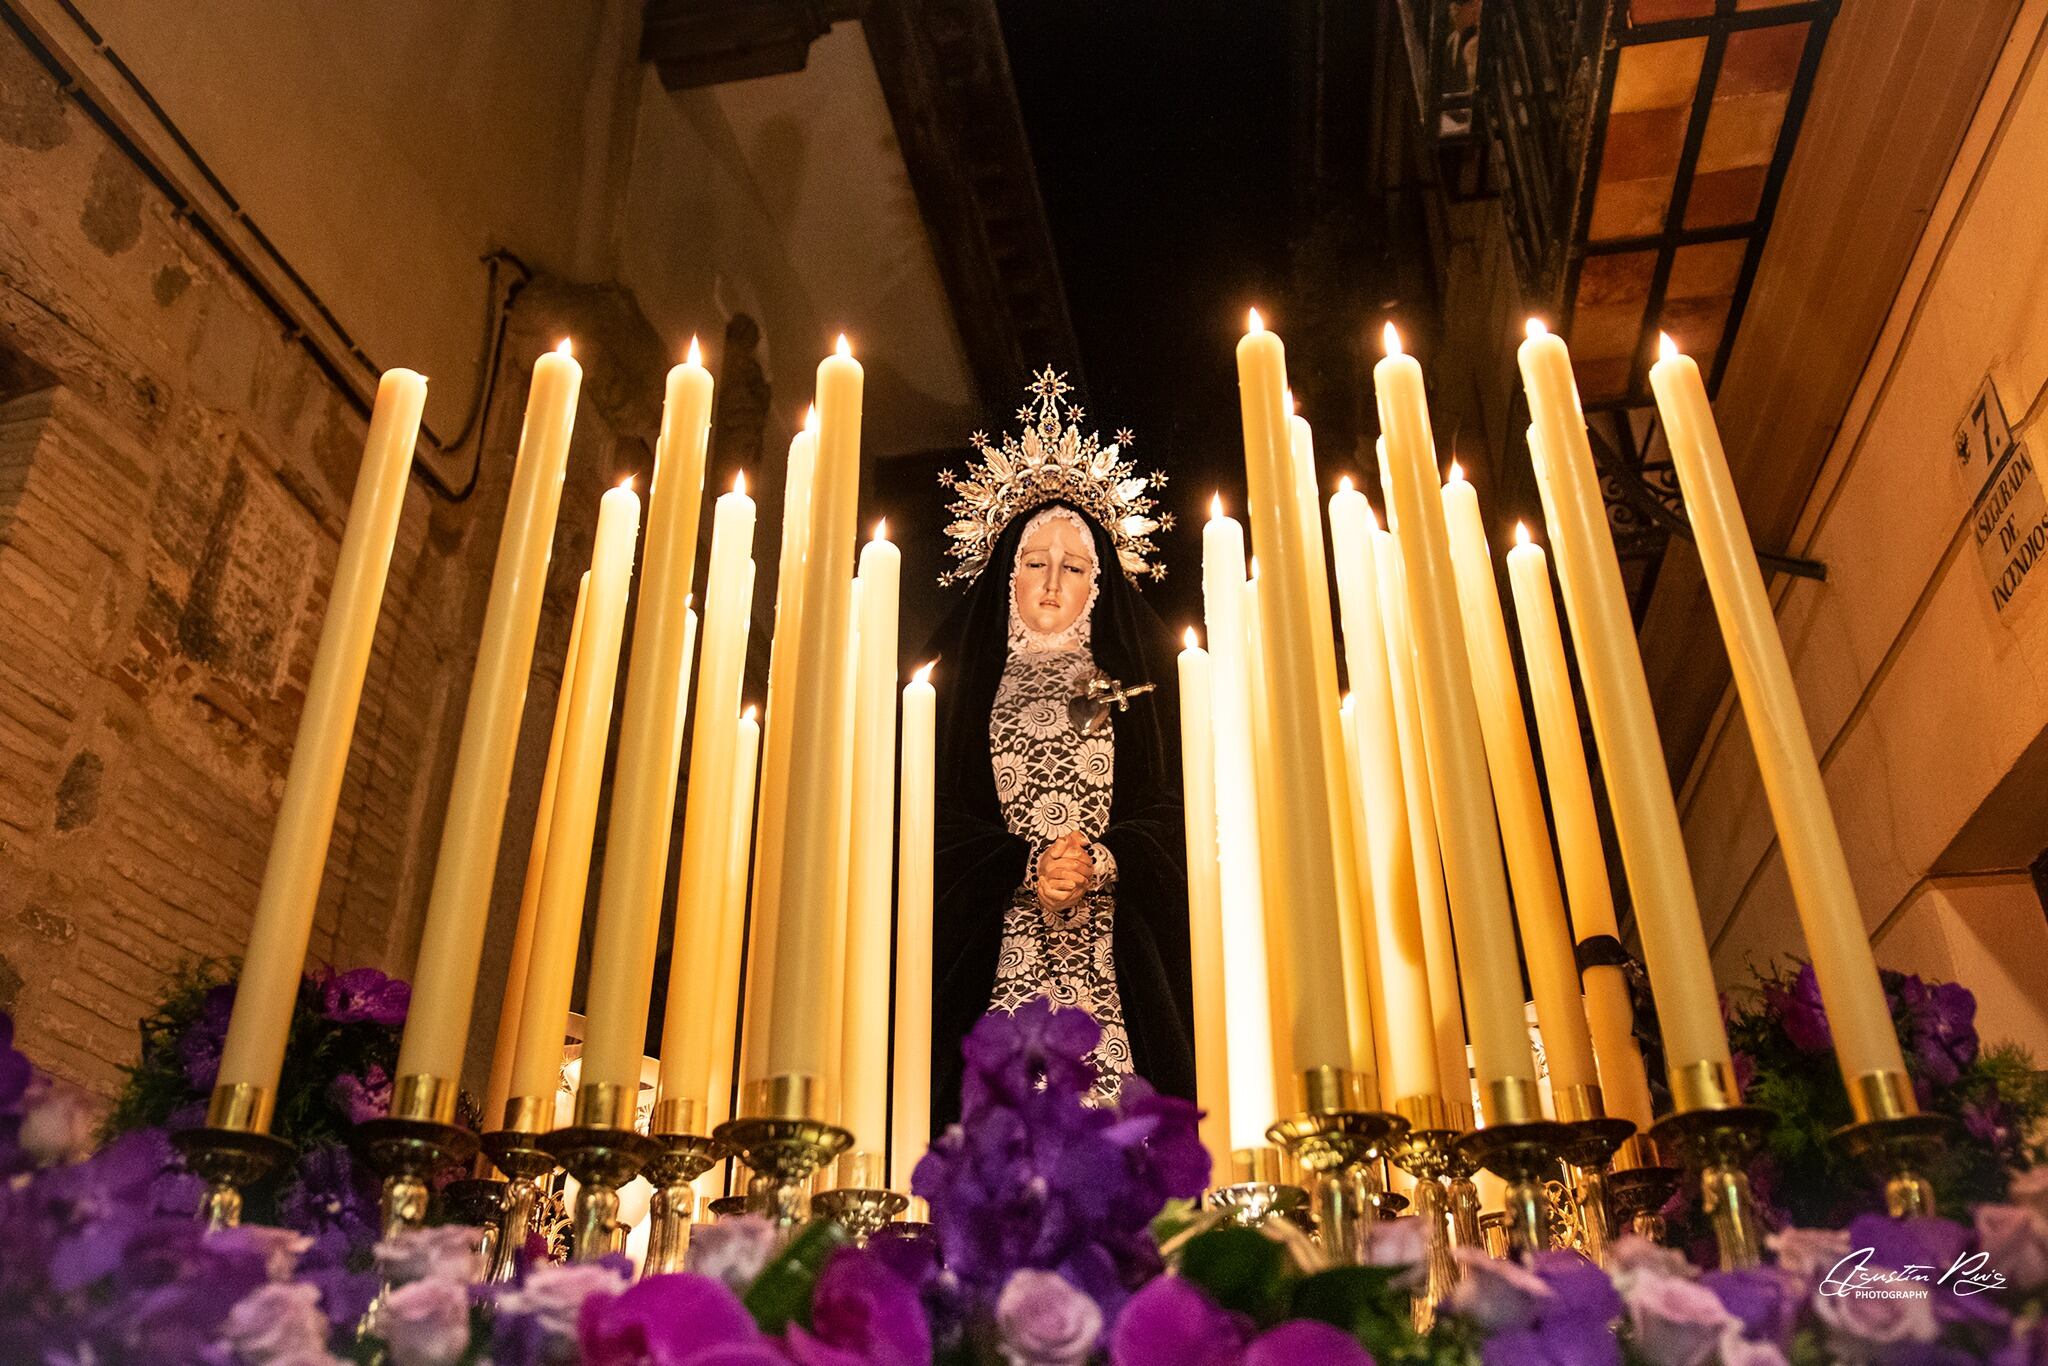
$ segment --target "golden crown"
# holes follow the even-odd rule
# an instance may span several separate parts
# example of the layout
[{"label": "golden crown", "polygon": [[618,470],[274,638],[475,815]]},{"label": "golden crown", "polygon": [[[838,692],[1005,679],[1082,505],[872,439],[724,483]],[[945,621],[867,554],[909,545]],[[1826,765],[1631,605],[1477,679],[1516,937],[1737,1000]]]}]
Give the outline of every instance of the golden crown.
[{"label": "golden crown", "polygon": [[1121,568],[1130,580],[1165,577],[1166,567],[1151,560],[1159,551],[1150,536],[1174,525],[1172,513],[1153,515],[1157,501],[1147,493],[1168,482],[1163,471],[1141,476],[1123,453],[1135,442],[1131,431],[1121,428],[1106,446],[1095,432],[1080,434],[1081,406],[1064,401],[1072,386],[1049,366],[1035,375],[1027,391],[1031,399],[1016,411],[1022,433],[1003,435],[998,446],[980,431],[970,438],[978,456],[961,475],[942,470],[939,482],[958,496],[947,507],[955,518],[946,529],[952,556],[960,562],[939,577],[942,585],[970,581],[983,570],[999,536],[1014,517],[1056,500],[1066,500],[1090,513],[1108,532]]}]

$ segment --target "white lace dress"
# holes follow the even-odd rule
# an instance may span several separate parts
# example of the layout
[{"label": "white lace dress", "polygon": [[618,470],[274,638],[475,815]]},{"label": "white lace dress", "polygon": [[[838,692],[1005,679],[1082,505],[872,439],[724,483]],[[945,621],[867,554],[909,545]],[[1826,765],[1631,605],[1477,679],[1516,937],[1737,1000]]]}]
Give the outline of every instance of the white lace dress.
[{"label": "white lace dress", "polygon": [[[1030,849],[1027,882],[1016,891],[1006,911],[991,1008],[1011,1011],[1038,995],[1046,996],[1057,1006],[1086,1008],[1103,1027],[1103,1040],[1093,1056],[1102,1075],[1096,1097],[1111,1101],[1132,1068],[1131,1050],[1118,996],[1112,949],[1115,861],[1098,839],[1108,824],[1114,776],[1114,735],[1083,736],[1073,725],[1067,702],[1082,693],[1096,667],[1086,647],[1050,650],[1012,649],[992,708],[989,732],[995,785],[1008,829],[1026,840]],[[1039,855],[1056,840],[1076,830],[1087,836],[1096,880],[1080,902],[1062,911],[1041,908],[1033,888]]]}]

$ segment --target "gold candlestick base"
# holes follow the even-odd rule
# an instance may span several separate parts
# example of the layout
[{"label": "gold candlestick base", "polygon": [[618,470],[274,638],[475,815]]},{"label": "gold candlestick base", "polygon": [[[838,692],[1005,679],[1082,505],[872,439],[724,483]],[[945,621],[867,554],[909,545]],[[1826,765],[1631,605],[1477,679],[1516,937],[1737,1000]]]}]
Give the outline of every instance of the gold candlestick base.
[{"label": "gold candlestick base", "polygon": [[487,1281],[496,1283],[512,1280],[519,1255],[524,1248],[542,1192],[542,1184],[559,1166],[554,1156],[541,1146],[542,1134],[524,1130],[506,1129],[483,1134],[481,1144],[497,1169],[507,1176],[492,1259],[488,1262]]},{"label": "gold candlestick base", "polygon": [[650,1210],[649,1242],[641,1273],[644,1278],[684,1270],[690,1227],[694,1220],[696,1197],[691,1183],[727,1155],[725,1148],[713,1138],[683,1133],[657,1133],[650,1136],[659,1149],[643,1173],[654,1187]]},{"label": "gold candlestick base", "polygon": [[381,1208],[382,1235],[386,1238],[423,1226],[432,1196],[430,1177],[443,1167],[470,1159],[478,1150],[479,1138],[469,1130],[450,1123],[397,1117],[379,1117],[360,1122],[352,1133],[351,1145],[364,1162],[383,1177]]},{"label": "gold candlestick base", "polygon": [[1935,1191],[1923,1172],[1938,1159],[1948,1138],[1949,1123],[1942,1115],[1912,1114],[1871,1119],[1846,1126],[1832,1134],[1831,1141],[1849,1158],[1864,1166],[1883,1186],[1888,1214],[1895,1218],[1932,1217],[1936,1212]]},{"label": "gold candlestick base", "polygon": [[1561,1156],[1573,1136],[1570,1127],[1552,1121],[1534,1120],[1525,1122],[1492,1124],[1460,1136],[1456,1146],[1472,1163],[1501,1177],[1506,1184],[1505,1211],[1506,1248],[1510,1256],[1526,1257],[1544,1249],[1549,1243],[1549,1220],[1545,1183],[1559,1175]]},{"label": "gold candlestick base", "polygon": [[1279,1182],[1244,1181],[1212,1189],[1207,1198],[1212,1207],[1224,1212],[1226,1223],[1235,1227],[1260,1228],[1276,1219],[1292,1219],[1302,1214],[1308,1206],[1308,1192],[1299,1186]]},{"label": "gold candlestick base", "polygon": [[1722,1270],[1749,1269],[1761,1263],[1762,1235],[1755,1200],[1745,1167],[1775,1122],[1774,1113],[1760,1106],[1734,1105],[1683,1111],[1664,1118],[1651,1132],[1659,1148],[1678,1153],[1689,1171],[1698,1173],[1704,1210],[1715,1232]]},{"label": "gold candlestick base", "polygon": [[1314,1110],[1278,1121],[1266,1133],[1270,1141],[1289,1150],[1313,1178],[1311,1197],[1317,1231],[1326,1261],[1333,1265],[1358,1265],[1364,1263],[1370,1224],[1376,1220],[1380,1193],[1378,1163],[1383,1148],[1406,1132],[1408,1122],[1395,1114],[1372,1110]]},{"label": "gold candlestick base", "polygon": [[574,1125],[542,1135],[539,1145],[579,1182],[572,1219],[572,1247],[574,1260],[591,1261],[623,1248],[624,1229],[618,1224],[619,1188],[634,1179],[660,1152],[657,1142],[632,1130],[604,1125]]},{"label": "gold candlestick base", "polygon": [[709,1200],[706,1207],[716,1221],[739,1216],[748,1213],[748,1197],[744,1195],[731,1195]]},{"label": "gold candlestick base", "polygon": [[752,1174],[745,1208],[770,1220],[786,1232],[803,1224],[808,1216],[808,1183],[813,1174],[850,1145],[854,1137],[848,1130],[811,1119],[751,1117],[732,1120],[718,1127],[713,1136],[727,1148],[739,1154]]},{"label": "gold candlestick base", "polygon": [[[1454,1249],[1458,1245],[1453,1228],[1453,1203],[1449,1184],[1453,1177],[1469,1177],[1469,1164],[1460,1160],[1456,1147],[1459,1131],[1445,1127],[1419,1127],[1411,1129],[1390,1147],[1389,1157],[1415,1180],[1414,1209],[1424,1229],[1424,1291],[1412,1300],[1413,1327],[1425,1333],[1433,1323],[1438,1308],[1457,1284],[1458,1272]],[[1415,1110],[1397,1101],[1397,1105],[1414,1120],[1439,1120],[1444,1117],[1440,1101],[1426,1110]],[[1478,1239],[1476,1193],[1468,1179],[1463,1184],[1474,1191],[1470,1235],[1475,1246]]]},{"label": "gold candlestick base", "polygon": [[501,1232],[500,1222],[508,1183],[502,1180],[471,1177],[449,1183],[441,1193],[447,1215],[453,1222],[474,1226],[481,1230],[480,1257],[486,1268],[495,1261]]},{"label": "gold candlestick base", "polygon": [[909,1207],[909,1198],[901,1193],[879,1188],[841,1187],[819,1192],[810,1200],[813,1214],[837,1224],[859,1245],[866,1245],[872,1235]]},{"label": "gold candlestick base", "polygon": [[210,1232],[238,1225],[242,1207],[242,1188],[291,1163],[298,1153],[294,1145],[264,1132],[234,1128],[206,1126],[176,1131],[170,1137],[188,1169],[208,1183],[196,1215]]},{"label": "gold candlestick base", "polygon": [[1617,1151],[1637,1133],[1635,1123],[1620,1117],[1595,1116],[1570,1123],[1572,1134],[1563,1157],[1574,1180],[1578,1240],[1582,1251],[1596,1263],[1604,1266],[1616,1231],[1609,1168]]},{"label": "gold candlestick base", "polygon": [[1651,1163],[1609,1171],[1606,1179],[1611,1209],[1618,1228],[1661,1244],[1666,1236],[1665,1222],[1661,1212],[1679,1186],[1684,1174],[1681,1168]]}]

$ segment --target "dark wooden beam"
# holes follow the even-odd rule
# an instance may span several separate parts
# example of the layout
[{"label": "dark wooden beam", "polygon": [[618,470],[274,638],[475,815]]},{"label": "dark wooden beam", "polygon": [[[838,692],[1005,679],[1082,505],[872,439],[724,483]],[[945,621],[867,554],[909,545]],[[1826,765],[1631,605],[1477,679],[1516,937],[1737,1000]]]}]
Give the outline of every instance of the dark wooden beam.
[{"label": "dark wooden beam", "polygon": [[860,17],[981,400],[1000,412],[1036,367],[1050,364],[1081,380],[1078,347],[993,0],[865,0]]},{"label": "dark wooden beam", "polygon": [[643,14],[641,59],[655,65],[666,89],[677,90],[803,70],[811,44],[839,20],[856,16],[858,0],[647,0]]}]

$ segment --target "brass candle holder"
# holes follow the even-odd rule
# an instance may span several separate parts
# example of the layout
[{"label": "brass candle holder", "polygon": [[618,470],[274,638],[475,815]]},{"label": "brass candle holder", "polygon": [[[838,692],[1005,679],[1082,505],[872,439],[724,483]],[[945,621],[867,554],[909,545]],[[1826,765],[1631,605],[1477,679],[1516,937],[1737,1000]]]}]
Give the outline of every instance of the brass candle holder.
[{"label": "brass candle holder", "polygon": [[1230,1157],[1232,1182],[1209,1191],[1209,1204],[1224,1213],[1226,1222],[1236,1227],[1260,1228],[1276,1219],[1299,1217],[1308,1205],[1308,1194],[1302,1187],[1287,1180],[1280,1148],[1261,1146],[1234,1150]]},{"label": "brass candle holder", "polygon": [[1367,1109],[1370,1078],[1348,1070],[1325,1066],[1306,1070],[1301,1079],[1302,1112],[1275,1123],[1268,1131],[1268,1140],[1287,1149],[1314,1178],[1311,1196],[1317,1230],[1327,1261],[1333,1265],[1356,1265],[1364,1262],[1371,1223],[1376,1219],[1379,1190],[1378,1160],[1384,1147],[1405,1132],[1408,1123],[1397,1115]]},{"label": "brass candle holder", "polygon": [[1667,1234],[1661,1211],[1678,1189],[1684,1174],[1680,1168],[1664,1163],[1649,1135],[1639,1133],[1622,1144],[1610,1166],[1607,1178],[1610,1205],[1617,1231],[1629,1232],[1661,1244]]},{"label": "brass candle holder", "polygon": [[1605,1265],[1616,1230],[1608,1168],[1618,1151],[1637,1131],[1630,1120],[1605,1115],[1603,1094],[1597,1085],[1574,1085],[1552,1095],[1557,1118],[1573,1131],[1562,1154],[1571,1180],[1577,1240],[1582,1251],[1598,1264]]},{"label": "brass candle holder", "polygon": [[[1461,1131],[1453,1125],[1452,1107],[1438,1096],[1421,1095],[1397,1099],[1394,1109],[1410,1126],[1391,1146],[1388,1153],[1393,1162],[1414,1179],[1414,1212],[1424,1228],[1424,1291],[1413,1299],[1413,1323],[1418,1332],[1426,1331],[1434,1321],[1437,1308],[1455,1287],[1458,1278],[1449,1183],[1458,1164],[1455,1145]],[[1478,1238],[1475,1189],[1472,1234],[1474,1244]]]},{"label": "brass candle holder", "polygon": [[852,1144],[852,1133],[811,1116],[825,1112],[823,1079],[811,1074],[785,1074],[749,1084],[743,1097],[742,1116],[719,1126],[713,1136],[730,1150],[739,1154],[751,1173],[746,1208],[769,1219],[787,1233],[807,1220],[810,1177]]},{"label": "brass candle holder", "polygon": [[744,1195],[730,1195],[707,1201],[707,1208],[715,1220],[741,1216],[748,1212],[748,1197]]},{"label": "brass candle holder", "polygon": [[1651,1134],[1660,1149],[1677,1154],[1689,1172],[1697,1173],[1705,1212],[1713,1228],[1722,1269],[1748,1269],[1761,1263],[1762,1230],[1746,1167],[1775,1121],[1771,1110],[1742,1104],[1731,1066],[1705,1059],[1674,1072],[1670,1078],[1677,1111],[1657,1124]]},{"label": "brass candle holder", "polygon": [[683,1271],[690,1229],[695,1217],[696,1195],[692,1183],[727,1155],[724,1146],[702,1133],[704,1110],[699,1102],[677,1098],[657,1102],[650,1119],[650,1136],[659,1149],[643,1173],[653,1186],[648,1247],[641,1269],[644,1277]]},{"label": "brass candle holder", "polygon": [[481,1230],[479,1253],[482,1262],[487,1268],[495,1261],[501,1233],[501,1221],[507,1182],[484,1176],[472,1176],[449,1183],[440,1193],[448,1218],[454,1222],[477,1227]]},{"label": "brass candle holder", "polygon": [[1855,1121],[1832,1134],[1832,1143],[1851,1159],[1864,1166],[1882,1186],[1888,1213],[1895,1218],[1928,1217],[1936,1214],[1936,1195],[1924,1171],[1938,1160],[1948,1137],[1949,1123],[1942,1117],[1920,1113],[1908,1078],[1904,1073],[1874,1072],[1858,1078],[1848,1089]]},{"label": "brass candle holder", "polygon": [[511,1280],[530,1231],[546,1180],[559,1166],[554,1154],[542,1146],[545,1130],[553,1118],[552,1097],[519,1097],[507,1102],[503,1128],[482,1135],[481,1144],[497,1169],[507,1177],[493,1256],[488,1265],[487,1279],[494,1283]]},{"label": "brass candle holder", "polygon": [[1549,1242],[1549,1213],[1545,1183],[1560,1174],[1561,1155],[1571,1139],[1571,1130],[1563,1124],[1542,1118],[1535,1081],[1523,1078],[1504,1078],[1488,1082],[1485,1102],[1486,1125],[1459,1137],[1455,1147],[1470,1162],[1501,1177],[1506,1186],[1504,1214],[1507,1252],[1522,1258],[1544,1249]]},{"label": "brass candle holder", "polygon": [[476,1134],[452,1122],[458,1089],[452,1080],[410,1074],[395,1082],[389,1115],[360,1122],[352,1132],[352,1148],[383,1179],[380,1203],[382,1235],[387,1238],[424,1225],[431,1199],[430,1177],[442,1167],[470,1159],[480,1145]]},{"label": "brass candle holder", "polygon": [[909,1208],[909,1196],[887,1188],[886,1153],[866,1149],[841,1153],[831,1169],[832,1184],[811,1197],[812,1213],[839,1225],[858,1245],[865,1246],[873,1234]]},{"label": "brass candle holder", "polygon": [[296,1158],[295,1146],[268,1133],[275,1095],[270,1091],[244,1082],[216,1087],[210,1099],[206,1126],[177,1131],[170,1136],[189,1170],[208,1183],[196,1215],[211,1231],[238,1225],[242,1208],[242,1189]]},{"label": "brass candle holder", "polygon": [[660,1145],[632,1127],[637,1089],[604,1082],[589,1082],[578,1088],[572,1125],[546,1133],[538,1144],[579,1182],[572,1217],[572,1247],[574,1260],[590,1261],[623,1249],[624,1231],[618,1221],[620,1187],[635,1179],[659,1153]]}]

